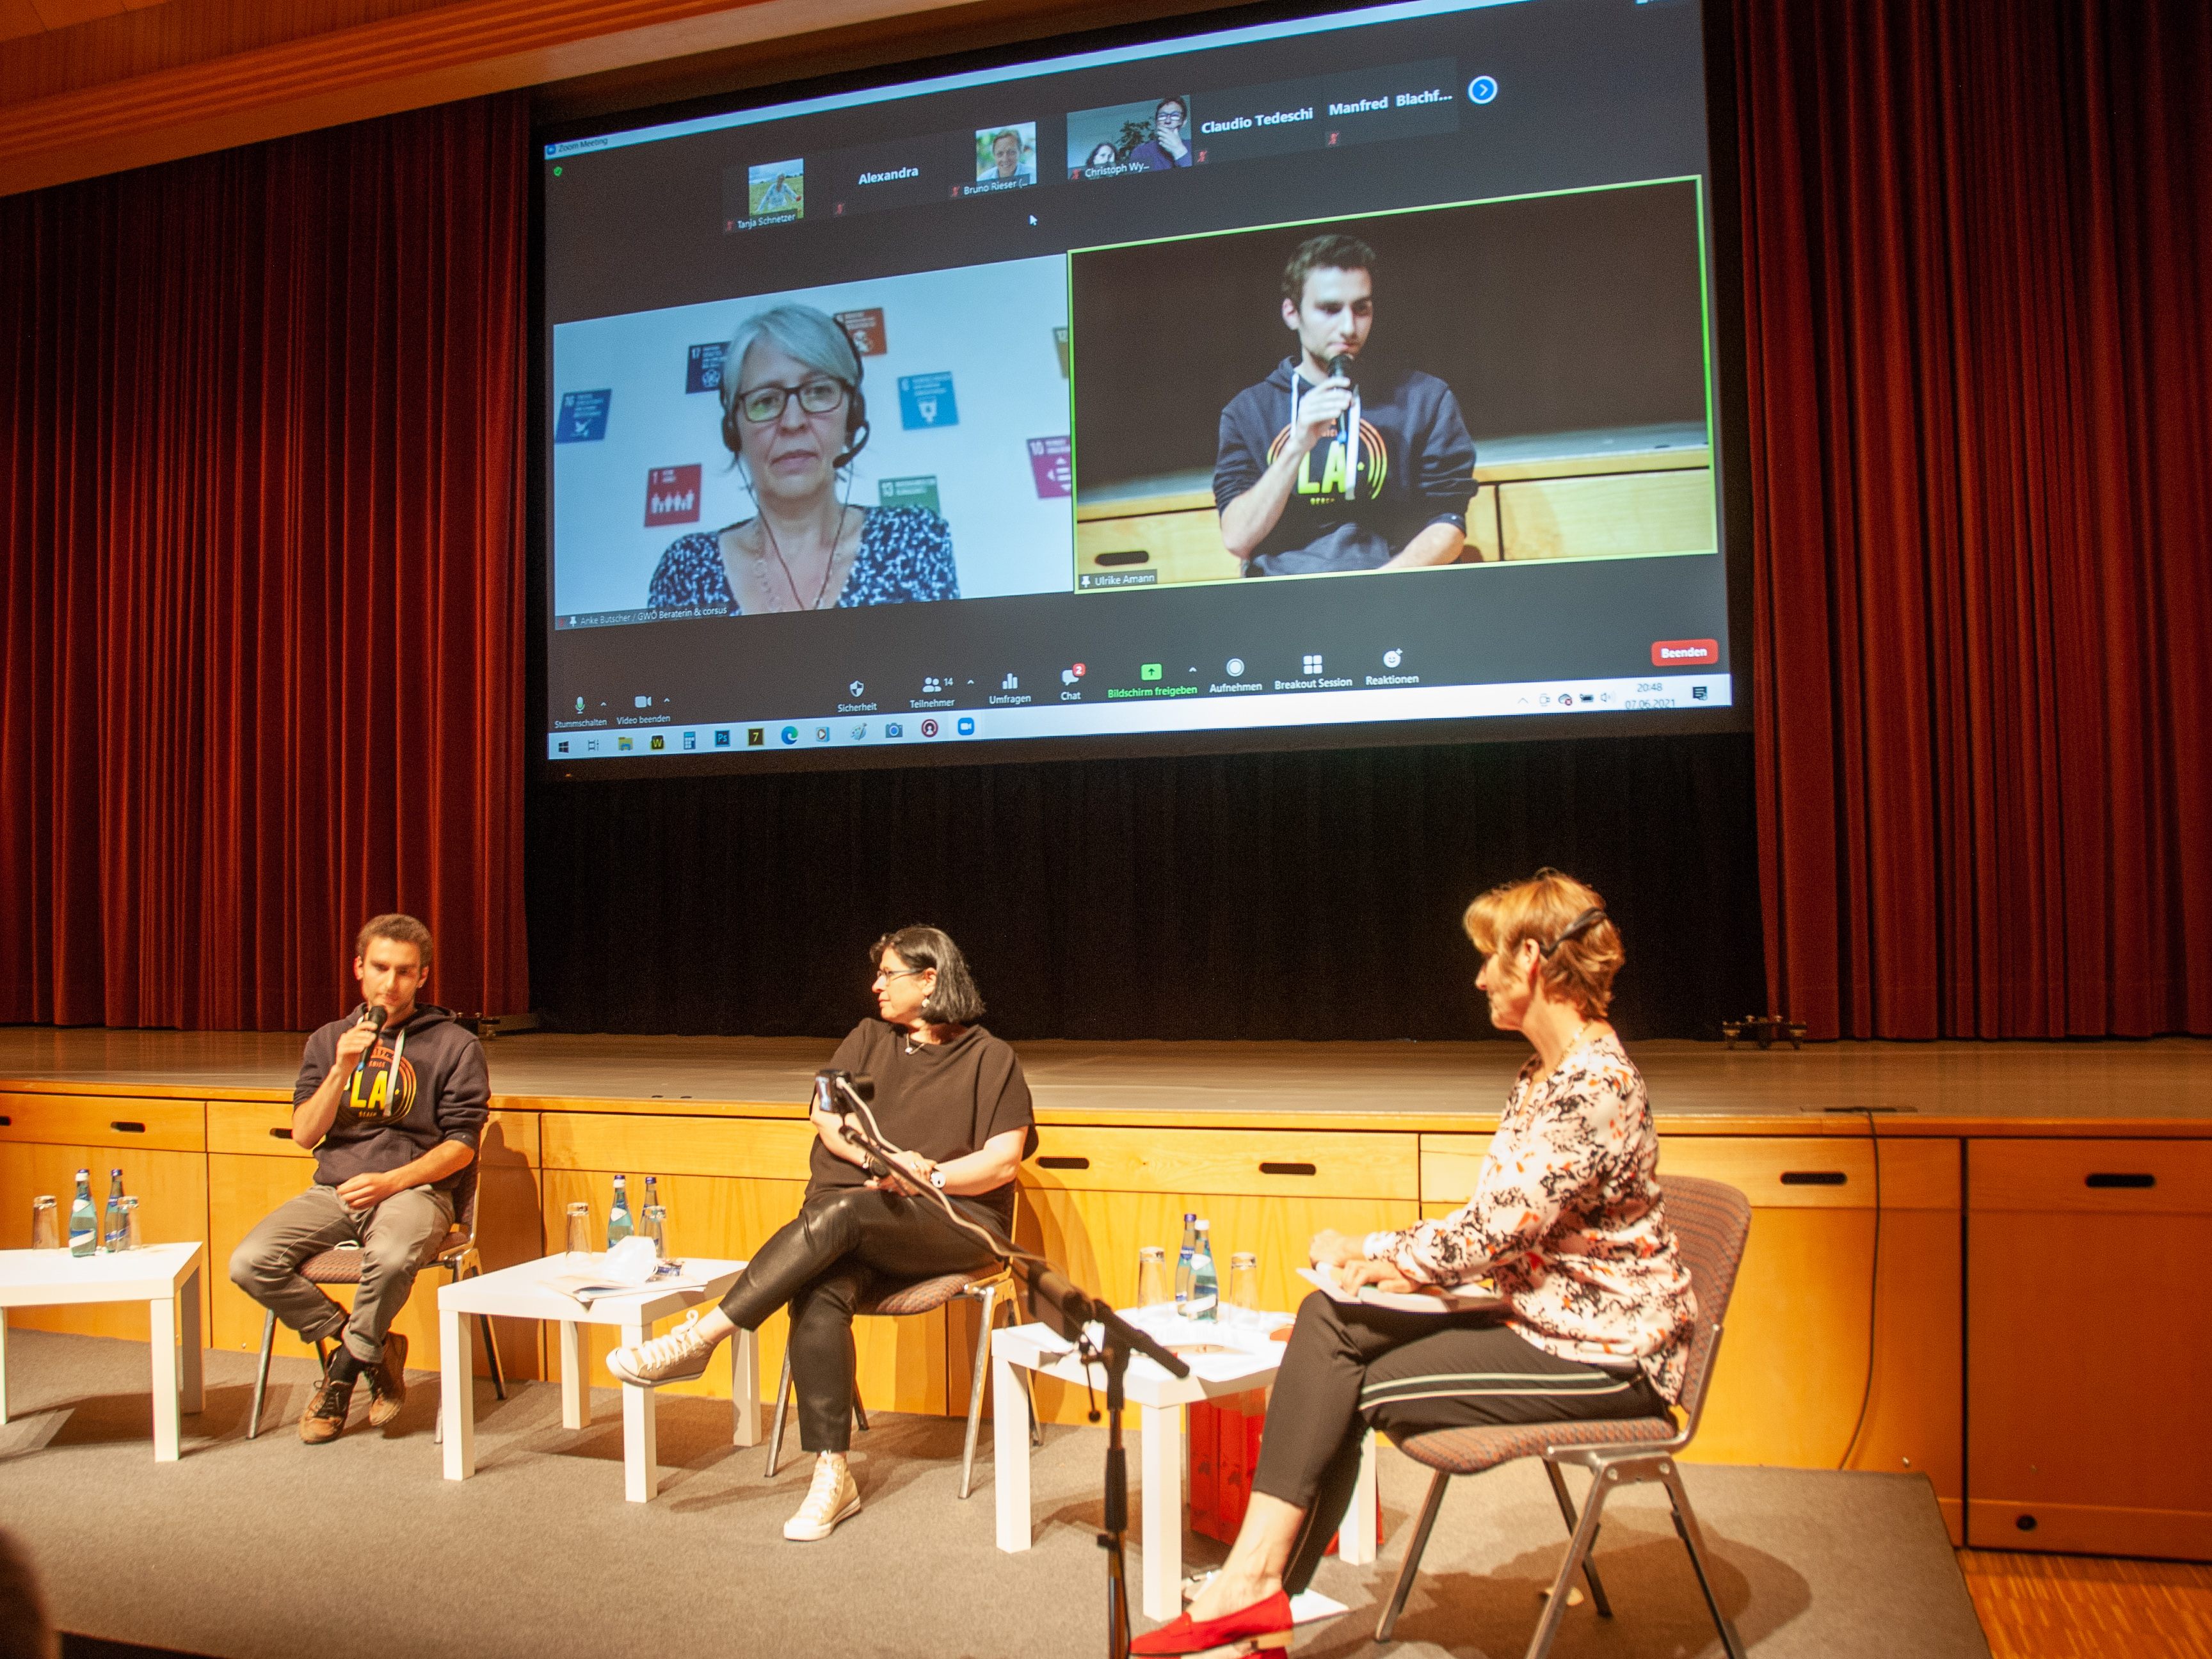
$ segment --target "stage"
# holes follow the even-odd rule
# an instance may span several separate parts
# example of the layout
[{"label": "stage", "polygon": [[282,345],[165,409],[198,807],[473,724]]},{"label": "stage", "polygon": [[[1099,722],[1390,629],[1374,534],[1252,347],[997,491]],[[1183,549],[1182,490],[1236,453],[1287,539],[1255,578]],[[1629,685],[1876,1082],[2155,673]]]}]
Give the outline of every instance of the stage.
[{"label": "stage", "polygon": [[[1822,1133],[1821,1120],[1842,1117],[1844,1133],[1864,1133],[1864,1111],[1883,1115],[1885,1134],[2187,1134],[2212,1132],[2212,1040],[2176,1038],[2131,1042],[1833,1043],[1769,1049],[1676,1041],[1627,1043],[1646,1078],[1655,1109],[1670,1132]],[[1528,1049],[1518,1042],[1272,1043],[1043,1042],[1016,1043],[1042,1121],[1146,1123],[1194,1119],[1213,1127],[1262,1127],[1291,1117],[1312,1127],[1343,1117],[1372,1128],[1401,1119],[1410,1127],[1489,1127]],[[836,1039],[590,1036],[530,1032],[486,1044],[496,1107],[523,1110],[684,1109],[800,1108]],[[178,1097],[288,1100],[304,1035],[0,1027],[0,1091],[21,1088]]]},{"label": "stage", "polygon": [[[1094,1656],[1104,1649],[1104,1560],[1097,1547],[1103,1430],[1052,1427],[1033,1460],[1037,1540],[1024,1554],[994,1547],[988,1437],[979,1452],[977,1493],[958,1500],[959,1423],[886,1414],[854,1447],[864,1509],[820,1545],[787,1544],[778,1529],[805,1491],[803,1459],[764,1482],[762,1450],[730,1446],[726,1409],[680,1397],[664,1402],[659,1440],[666,1486],[649,1506],[622,1502],[618,1413],[605,1389],[592,1428],[563,1431],[555,1388],[526,1384],[502,1405],[480,1383],[480,1474],[465,1484],[442,1481],[431,1434],[436,1379],[416,1373],[404,1413],[388,1432],[367,1429],[359,1399],[351,1429],[329,1447],[303,1447],[291,1428],[311,1379],[306,1362],[280,1361],[260,1438],[241,1438],[252,1371],[245,1355],[210,1354],[205,1410],[187,1422],[184,1458],[157,1467],[148,1458],[143,1347],[101,1339],[27,1333],[15,1338],[16,1413],[0,1436],[8,1522],[29,1545],[62,1626],[76,1632],[232,1659],[518,1658],[639,1650],[675,1659],[732,1654],[953,1655],[992,1659]],[[1988,1654],[1928,1483],[1914,1476],[1697,1468],[1685,1475],[1712,1553],[1722,1602],[1758,1659],[1967,1659]],[[1390,1651],[1413,1659],[1518,1655],[1533,1630],[1565,1536],[1540,1471],[1525,1462],[1455,1485]],[[1587,1605],[1571,1609],[1555,1653],[1648,1659],[1719,1652],[1685,1553],[1648,1493],[1616,1498],[1595,1553],[1617,1613],[1603,1626]],[[1426,1475],[1387,1447],[1381,1453],[1385,1540],[1381,1559],[1360,1569],[1327,1560],[1315,1584],[1352,1612],[1301,1637],[1294,1651],[1319,1659],[1368,1653]],[[1193,1571],[1218,1563],[1222,1546],[1187,1533],[1184,1558]]]},{"label": "stage", "polygon": [[[2212,1430],[2176,1411],[2163,1381],[2176,1357],[2212,1342],[2197,1265],[2212,1248],[2212,1041],[1814,1046],[1797,1051],[1679,1042],[1629,1043],[1648,1080],[1661,1133],[1660,1175],[1724,1180],[1749,1197],[1754,1218],[1693,1462],[1926,1476],[1954,1543],[2064,1553],[2212,1560]],[[1503,1041],[1450,1043],[1017,1043],[1036,1101],[1041,1146],[1022,1169],[1018,1237],[1104,1297],[1132,1300],[1139,1246],[1174,1243],[1186,1212],[1210,1218],[1218,1250],[1255,1253],[1266,1306],[1295,1307],[1308,1240],[1322,1227],[1358,1233],[1449,1214],[1468,1198],[1523,1048]],[[832,1041],[531,1035],[489,1042],[494,1114],[483,1143],[483,1264],[495,1269],[542,1255],[574,1202],[603,1217],[617,1174],[657,1174],[678,1253],[743,1261],[799,1207],[811,1133],[802,1105]],[[65,1193],[78,1167],[123,1167],[150,1242],[204,1241],[208,1344],[232,1356],[258,1346],[261,1315],[222,1269],[249,1228],[310,1177],[288,1128],[297,1035],[0,1029],[0,1247],[24,1243],[32,1195]],[[964,1413],[978,1334],[962,1309],[860,1323],[863,1395],[888,1412],[943,1417]],[[143,1339],[145,1312],[71,1307],[22,1315],[24,1329]],[[509,1376],[552,1379],[566,1362],[537,1324],[506,1321],[497,1336]],[[2098,1305],[2119,1346],[2052,1346],[2045,1309]],[[399,1319],[420,1367],[437,1364],[437,1320],[411,1304]],[[1044,1421],[1081,1423],[1082,1391],[1039,1385]],[[762,1328],[764,1376],[777,1374],[782,1324]],[[2069,1423],[2066,1459],[2050,1455],[2051,1422]],[[602,1383],[602,1340],[579,1357]],[[726,1395],[726,1376],[681,1388]]]}]

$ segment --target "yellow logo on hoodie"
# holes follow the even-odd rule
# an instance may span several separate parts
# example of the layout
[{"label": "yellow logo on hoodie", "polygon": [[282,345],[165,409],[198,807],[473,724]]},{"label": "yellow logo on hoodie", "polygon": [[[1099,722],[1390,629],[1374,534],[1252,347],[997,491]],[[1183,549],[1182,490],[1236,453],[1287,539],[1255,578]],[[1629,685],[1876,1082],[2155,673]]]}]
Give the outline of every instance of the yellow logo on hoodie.
[{"label": "yellow logo on hoodie", "polygon": [[370,1051],[366,1063],[351,1074],[342,1104],[366,1122],[396,1122],[407,1115],[415,1102],[417,1086],[414,1066],[401,1054],[395,1070],[392,1046],[380,1040]]}]

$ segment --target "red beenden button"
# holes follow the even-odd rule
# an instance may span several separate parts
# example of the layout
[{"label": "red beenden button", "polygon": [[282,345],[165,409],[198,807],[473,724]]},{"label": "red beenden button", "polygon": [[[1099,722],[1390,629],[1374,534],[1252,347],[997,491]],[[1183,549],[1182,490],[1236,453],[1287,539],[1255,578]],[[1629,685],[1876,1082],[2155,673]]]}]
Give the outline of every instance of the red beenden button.
[{"label": "red beenden button", "polygon": [[1714,639],[1655,641],[1651,648],[1651,660],[1655,666],[1710,665],[1717,663],[1720,646]]}]

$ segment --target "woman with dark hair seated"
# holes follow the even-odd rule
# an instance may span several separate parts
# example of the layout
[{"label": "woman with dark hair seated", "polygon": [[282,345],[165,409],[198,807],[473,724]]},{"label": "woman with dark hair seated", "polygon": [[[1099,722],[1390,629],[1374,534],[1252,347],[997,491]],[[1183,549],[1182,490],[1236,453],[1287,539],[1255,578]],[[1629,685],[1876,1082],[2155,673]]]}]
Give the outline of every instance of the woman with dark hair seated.
[{"label": "woman with dark hair seated", "polygon": [[1658,1146],[1644,1085],[1604,1016],[1624,951],[1596,892],[1548,869],[1481,896],[1462,921],[1484,963],[1476,981],[1498,1029],[1521,1031],[1536,1050],[1513,1086],[1468,1203],[1450,1216],[1352,1238],[1325,1231],[1311,1242],[1311,1260],[1349,1291],[1368,1285],[1401,1292],[1488,1277],[1506,1302],[1502,1312],[1431,1314],[1335,1302],[1316,1291],[1303,1303],[1274,1383],[1246,1516],[1224,1567],[1178,1619],[1132,1643],[1133,1655],[1190,1655],[1237,1643],[1282,1647],[1291,1626],[1290,1597],[1305,1589],[1351,1498],[1366,1426],[1399,1437],[1443,1429],[1664,1416],[1681,1389],[1695,1303],[1656,1183]]},{"label": "woman with dark hair seated", "polygon": [[799,1216],[763,1243],[719,1306],[668,1334],[610,1354],[608,1369],[624,1381],[648,1386],[702,1376],[715,1347],[738,1328],[754,1331],[781,1306],[790,1308],[789,1353],[803,1448],[817,1455],[808,1498],[784,1528],[786,1538],[803,1542],[823,1538],[861,1504],[848,1462],[854,1384],[852,1324],[855,1306],[876,1279],[908,1280],[984,1268],[996,1259],[981,1241],[951,1224],[931,1189],[999,1238],[1011,1237],[1017,1169],[1036,1144],[1030,1092],[1013,1050],[975,1023],[984,1008],[960,950],[940,929],[913,926],[884,936],[872,949],[878,1017],[862,1020],[838,1047],[832,1066],[874,1079],[873,1113],[882,1138],[908,1154],[889,1175],[870,1176],[866,1154],[844,1138],[838,1117],[817,1109],[809,1185]]}]

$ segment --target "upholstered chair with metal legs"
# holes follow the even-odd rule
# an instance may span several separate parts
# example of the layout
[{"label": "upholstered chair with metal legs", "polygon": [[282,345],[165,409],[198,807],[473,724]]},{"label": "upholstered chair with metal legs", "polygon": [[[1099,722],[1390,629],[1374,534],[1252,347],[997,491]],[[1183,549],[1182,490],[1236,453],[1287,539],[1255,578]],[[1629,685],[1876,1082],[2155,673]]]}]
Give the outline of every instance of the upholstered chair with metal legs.
[{"label": "upholstered chair with metal legs", "polygon": [[[970,1495],[992,1331],[1000,1306],[1006,1308],[1016,1323],[1020,1322],[1015,1279],[1005,1266],[992,1266],[974,1273],[958,1273],[873,1288],[854,1309],[856,1316],[904,1316],[927,1314],[963,1297],[979,1304],[978,1328],[968,1415],[960,1497],[963,1500]],[[787,1347],[775,1400],[774,1416],[765,1477],[773,1479],[779,1467],[785,1420],[792,1395],[791,1364]],[[870,1425],[856,1385],[853,1405],[855,1426],[865,1432]],[[1039,1439],[1033,1400],[1029,1415],[1033,1444]]]},{"label": "upholstered chair with metal legs", "polygon": [[[1749,1231],[1751,1208],[1743,1193],[1723,1183],[1698,1178],[1667,1177],[1661,1179],[1665,1213],[1684,1255],[1699,1308],[1680,1402],[1682,1422],[1657,1419],[1449,1430],[1409,1437],[1399,1449],[1436,1472],[1397,1581],[1377,1626],[1377,1643],[1390,1642],[1450,1480],[1530,1455],[1540,1458],[1571,1540],[1552,1587],[1527,1659],[1546,1659],[1567,1609],[1570,1587],[1577,1572],[1585,1579],[1596,1616],[1609,1619],[1613,1611],[1592,1555],[1606,1499],[1625,1486],[1654,1482],[1668,1492],[1674,1522],[1729,1659],[1745,1659],[1741,1641],[1720,1605],[1703,1539],[1676,1464],[1697,1431],[1728,1305]],[[1590,1485],[1579,1517],[1560,1470],[1571,1463],[1589,1471]]]},{"label": "upholstered chair with metal legs", "polygon": [[[443,1270],[453,1282],[483,1273],[477,1246],[478,1164],[470,1164],[456,1195],[456,1219],[425,1270]],[[324,1285],[359,1285],[361,1248],[350,1243],[322,1251],[302,1263],[299,1271],[309,1282]],[[253,1393],[246,1428],[246,1438],[256,1438],[260,1425],[276,1322],[274,1312],[266,1310]],[[497,1399],[507,1399],[499,1357],[489,1316],[479,1316],[481,1335]],[[434,1443],[442,1441],[443,1413],[434,1417]],[[316,1344],[319,1362],[327,1368],[328,1356],[324,1344]]]}]

